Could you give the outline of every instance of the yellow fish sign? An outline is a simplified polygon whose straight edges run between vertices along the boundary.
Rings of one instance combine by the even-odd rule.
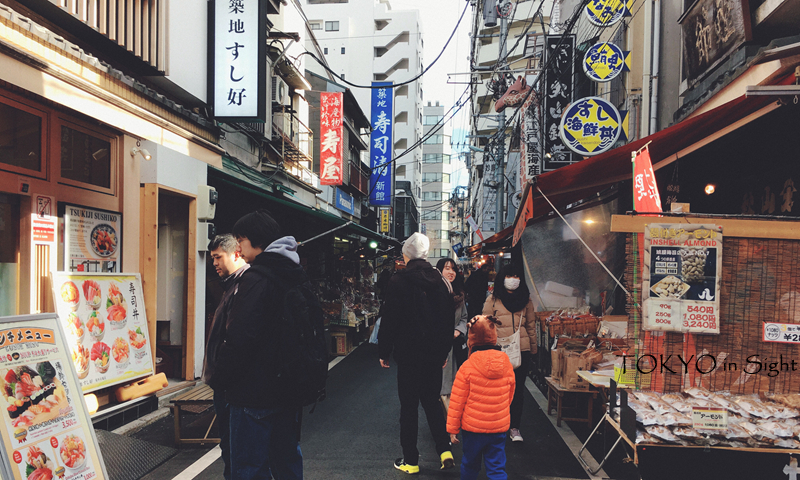
[[[605,42],[596,44],[589,48],[584,56],[583,67],[585,74],[591,79],[598,82],[606,82],[615,78],[624,71],[630,71],[630,52],[623,51],[621,48],[612,43]]]
[[[603,27],[614,25],[616,23],[624,17],[631,15],[630,10],[634,0],[590,0],[589,4],[585,8],[585,12],[588,19],[592,24]]]
[[[564,144],[573,151],[581,155],[590,156],[602,153],[610,149],[618,139],[622,130],[622,120],[619,111],[609,102],[599,97],[586,97],[575,102],[565,109],[561,119],[559,134]]]

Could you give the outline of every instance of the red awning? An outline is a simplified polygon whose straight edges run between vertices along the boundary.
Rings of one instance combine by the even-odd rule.
[[[512,225],[479,243],[466,248],[467,255],[471,257],[478,255],[483,251],[485,253],[490,250],[494,253],[505,247],[510,247],[511,244],[509,240],[514,232],[514,226]]]
[[[616,183],[632,179],[631,154],[650,142],[649,147],[654,170],[658,170],[687,154],[779,107],[780,103],[775,98],[764,96],[743,96],[702,114],[679,123],[649,136],[601,154],[538,176],[534,187],[527,185],[515,224],[518,228],[514,240],[515,244],[528,222],[549,214],[553,210],[535,188],[539,187],[558,209],[579,201],[591,198]]]

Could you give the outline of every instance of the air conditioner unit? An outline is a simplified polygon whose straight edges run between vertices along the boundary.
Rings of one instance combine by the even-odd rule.
[[[278,76],[272,76],[271,92],[272,102],[287,106],[291,106],[291,101],[289,93],[289,87],[283,79]]]

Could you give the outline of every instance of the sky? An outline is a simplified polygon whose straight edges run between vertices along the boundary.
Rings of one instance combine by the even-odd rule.
[[[422,84],[425,106],[429,100],[435,105],[436,100],[448,110],[469,85],[463,84],[448,84],[448,74],[469,72],[470,45],[469,34],[473,11],[473,7],[468,7],[456,33],[441,57],[424,76]],[[465,0],[389,0],[393,10],[419,10],[424,47],[423,58],[423,66],[427,67],[439,54],[453,31],[466,4]],[[469,105],[465,105],[450,123],[454,142],[463,144],[469,127]],[[469,176],[462,161],[453,162],[453,177],[451,181],[452,186],[467,185]],[[468,75],[450,76],[451,82],[465,82],[469,79]],[[455,152],[460,147],[455,147],[452,159],[456,157]]]

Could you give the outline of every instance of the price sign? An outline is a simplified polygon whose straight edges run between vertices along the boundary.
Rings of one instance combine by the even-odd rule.
[[[651,316],[651,323],[662,326],[666,329],[672,329],[679,326],[681,317],[680,310],[680,302],[664,300],[653,304],[649,312]]]
[[[716,430],[724,430],[728,428],[728,413],[726,408],[714,408],[692,407],[692,414],[693,428],[697,429]]]
[[[768,323],[763,323],[763,341],[768,342],[787,343],[800,344],[800,324]]]

